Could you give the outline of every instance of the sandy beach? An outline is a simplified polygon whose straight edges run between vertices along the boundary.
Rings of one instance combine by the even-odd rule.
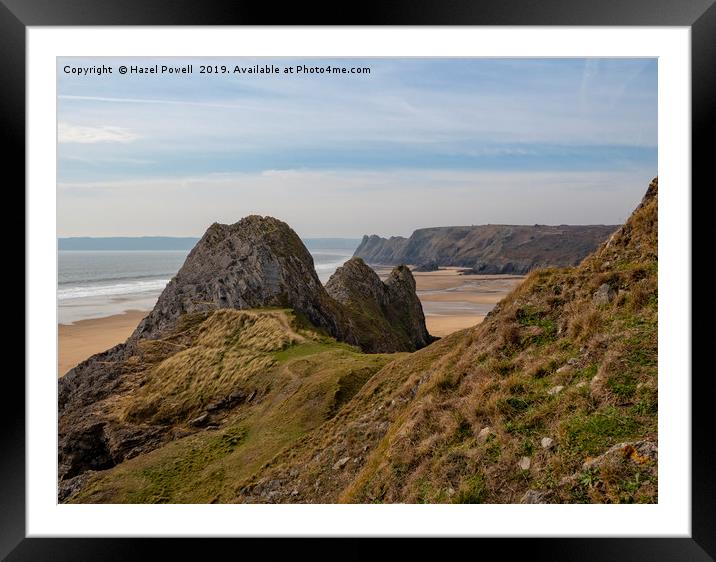
[[[511,275],[460,275],[461,268],[452,267],[433,272],[413,272],[416,282],[417,293],[422,303],[428,330],[431,334],[442,337],[458,330],[473,326],[481,322],[490,310],[515,287],[523,280],[525,276]],[[385,279],[392,268],[375,268],[380,277]]]
[[[62,376],[69,370],[85,359],[96,353],[106,350],[123,341],[130,335],[148,311],[131,310],[124,313],[97,319],[90,319],[78,321],[72,324],[58,324],[58,348],[58,375]]]
[[[433,272],[414,272],[418,295],[422,303],[428,330],[433,335],[444,336],[458,330],[473,326],[481,322],[494,305],[522,281],[523,277],[514,275],[459,275],[459,268],[448,268]],[[124,341],[132,332],[148,311],[132,310],[125,313],[94,319],[81,320],[70,324],[60,324],[58,328],[59,334],[58,373],[60,377],[84,359]],[[392,268],[375,268],[381,278],[386,278]]]

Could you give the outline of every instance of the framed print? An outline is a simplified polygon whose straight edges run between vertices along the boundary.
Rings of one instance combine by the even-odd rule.
[[[360,538],[355,554],[375,550],[377,538],[472,538],[541,558],[711,559],[716,548],[705,383],[691,368],[691,186],[705,170],[705,131],[712,105],[715,10],[709,2],[620,7],[488,5],[420,3],[356,13],[316,26],[311,11],[267,14],[245,6],[92,5],[4,1],[1,12],[7,167],[26,188],[26,383],[7,404],[3,466],[2,552],[9,560],[131,558],[140,544],[167,549],[175,538],[290,539],[292,549],[311,544],[298,538]],[[203,541],[184,541],[182,551],[201,554]]]

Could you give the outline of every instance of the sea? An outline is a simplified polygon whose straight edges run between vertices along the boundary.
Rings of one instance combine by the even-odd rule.
[[[179,271],[190,250],[133,250],[129,251],[115,250],[59,250],[58,255],[58,323],[69,324],[85,319],[100,318],[133,310],[150,310],[167,283]],[[310,249],[316,270],[321,282],[325,283],[340,265],[352,257],[355,248],[330,248]]]

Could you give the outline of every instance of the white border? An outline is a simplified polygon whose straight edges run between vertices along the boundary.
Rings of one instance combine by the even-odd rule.
[[[27,536],[348,536],[690,536],[690,374],[690,28],[495,28],[491,27],[245,28],[221,27],[181,28],[33,28],[28,28],[27,275],[29,287],[27,337]],[[56,56],[485,56],[659,57],[659,145],[660,207],[659,342],[659,451],[659,505],[618,506],[600,505],[354,505],[277,506],[273,505],[57,505],[56,500],[56,241],[56,157]]]

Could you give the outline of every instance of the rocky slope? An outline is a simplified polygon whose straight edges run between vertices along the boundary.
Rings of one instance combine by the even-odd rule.
[[[449,336],[378,371],[336,416],[276,457],[270,465],[242,484],[236,502],[456,502],[460,503],[613,502],[657,502],[657,302],[657,183],[655,179],[631,219],[576,268],[536,270],[492,311],[482,324]]]
[[[145,355],[124,364],[134,365],[137,381],[129,385],[125,400],[106,401],[118,423],[143,423],[149,428],[174,423],[172,441],[110,467],[99,465],[62,485],[70,502],[402,502],[417,503],[656,502],[658,497],[657,384],[657,180],[628,221],[577,267],[536,271],[494,309],[481,325],[452,334],[412,354],[366,355],[328,338],[288,311],[221,311],[183,319],[171,334],[142,348]],[[380,302],[390,290],[371,281],[355,286],[347,281],[364,266],[356,259],[332,284],[330,291],[343,305],[363,301]],[[223,399],[207,401],[207,388],[218,388]],[[279,316],[249,322],[243,314]]]
[[[617,226],[594,225],[590,226],[500,225],[428,228],[416,230],[409,238],[393,237],[386,239],[375,235],[365,236],[353,255],[371,264],[393,265],[400,264],[424,264],[431,263],[443,266],[457,266],[473,269],[475,273],[494,274],[524,274],[539,267],[563,267],[576,265],[617,229]]]
[[[188,359],[181,354],[204,340],[194,329],[220,311],[272,308],[290,309],[294,315],[316,332],[355,346],[368,353],[413,351],[433,341],[426,331],[424,318],[411,273],[405,268],[396,268],[385,285],[361,260],[353,260],[333,276],[329,284],[336,298],[330,296],[317,277],[310,254],[294,231],[285,223],[270,217],[249,216],[232,225],[213,224],[190,253],[181,269],[165,288],[156,305],[126,342],[84,361],[59,380],[59,474],[61,480],[73,478],[88,470],[106,469],[173,439],[176,422],[188,422],[185,415],[166,418],[153,411],[170,406],[151,403],[143,415],[117,416],[116,407],[122,396],[144,387],[157,369],[165,369],[167,378],[172,375],[171,368],[162,365],[176,357]],[[208,401],[232,403],[232,387],[217,383],[201,390],[202,404],[189,411],[198,415]],[[192,356],[196,367],[216,364],[214,358],[222,352],[216,349],[209,354]],[[258,368],[264,364],[250,353],[242,358]],[[242,367],[241,358],[235,357],[231,369]],[[225,359],[214,374],[219,377],[225,367]],[[196,379],[183,382],[194,390]]]

